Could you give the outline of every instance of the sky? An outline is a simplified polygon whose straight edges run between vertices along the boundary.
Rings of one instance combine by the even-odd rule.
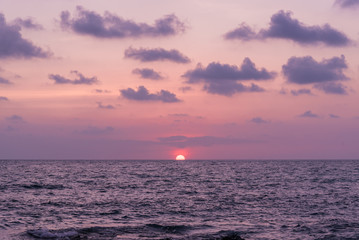
[[[184,0],[180,1],[168,0],[103,0],[0,0],[0,159],[174,159],[180,153],[188,159],[359,159],[359,26],[359,0],[318,0],[314,1],[284,0]]]

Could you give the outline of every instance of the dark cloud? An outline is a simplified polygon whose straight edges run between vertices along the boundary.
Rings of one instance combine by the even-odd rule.
[[[235,65],[223,64],[214,62],[210,63],[207,67],[203,68],[201,65],[197,65],[196,69],[187,71],[182,77],[187,78],[187,83],[191,84],[203,82],[205,83],[204,90],[209,93],[230,96],[236,93],[245,92],[260,92],[265,90],[255,84],[251,84],[250,86],[246,86],[241,83],[236,82],[238,81],[255,80],[257,81],[273,79],[276,75],[274,72],[270,72],[263,68],[258,70],[255,65],[249,58],[245,58],[240,68]]]
[[[140,101],[159,101],[163,102],[168,103],[180,102],[181,100],[178,99],[175,94],[172,93],[166,90],[161,90],[160,92],[154,93],[149,93],[149,91],[143,86],[139,86],[137,91],[131,88],[125,89],[120,90],[122,96],[127,99],[131,100]]]
[[[291,90],[291,94],[294,96],[305,95],[312,95],[312,93],[310,89],[300,89],[296,90]]]
[[[20,27],[16,25],[7,25],[4,15],[0,13],[0,58],[8,58],[12,57],[17,58],[31,58],[35,57],[42,58],[48,58],[51,54],[34,45],[33,43],[28,40],[22,38],[20,31]]]
[[[0,96],[0,101],[8,101],[8,98],[3,96]]]
[[[253,117],[250,121],[250,122],[258,124],[263,124],[270,123],[270,121],[262,119],[261,117],[255,117],[254,119]]]
[[[5,120],[16,123],[21,123],[25,122],[23,118],[21,116],[17,115],[13,115],[5,118],[7,119]]]
[[[309,110],[303,113],[304,114],[299,115],[299,117],[310,118],[318,118],[319,116],[318,115],[313,113]]]
[[[340,83],[332,82],[328,82],[324,83],[316,84],[314,87],[318,89],[323,91],[328,94],[332,94],[347,95],[348,93],[346,89],[347,89],[347,87]]]
[[[145,23],[137,23],[131,20],[126,20],[116,15],[106,12],[103,16],[93,11],[89,11],[80,6],[78,6],[74,17],[72,17],[68,11],[63,11],[61,14],[61,26],[65,29],[69,29],[79,34],[88,35],[99,38],[121,38],[154,37],[159,37],[176,35],[185,31],[185,25],[174,15],[167,15],[155,21],[154,25],[149,25]]]
[[[260,39],[274,38],[287,39],[305,45],[321,43],[331,46],[348,46],[352,41],[343,33],[333,28],[328,24],[321,26],[316,25],[312,26],[308,26],[291,17],[292,13],[288,11],[286,12],[282,10],[272,16],[269,28],[260,30],[257,34],[250,27],[243,23],[237,28],[225,34],[225,38],[229,40],[238,39],[246,41],[254,39]]]
[[[88,126],[87,128],[80,131],[77,131],[75,132],[80,134],[87,135],[103,135],[113,133],[115,129],[113,127],[109,126],[103,128],[92,126]]]
[[[162,48],[148,49],[143,48],[137,49],[131,47],[125,50],[125,56],[126,58],[130,58],[138,60],[142,62],[163,61],[170,61],[178,63],[189,63],[190,59],[181,53],[177,50],[173,49],[169,50],[166,50]]]
[[[336,0],[335,3],[337,5],[338,5],[343,8],[350,8],[359,6],[359,0]]]
[[[155,80],[160,80],[164,78],[160,73],[153,70],[154,69],[145,68],[141,69],[137,68],[132,71],[133,75],[134,74],[140,75],[141,78]]]
[[[98,108],[102,109],[106,109],[111,110],[116,108],[112,105],[108,104],[109,105],[104,105],[100,102],[97,102]]]
[[[11,84],[13,83],[8,80],[2,77],[0,77],[0,84]]]
[[[164,144],[180,148],[191,147],[203,146],[208,147],[215,145],[233,145],[247,143],[254,142],[249,140],[234,138],[221,137],[209,136],[189,137],[183,136],[171,136],[169,137],[164,137],[158,138],[159,142]]]
[[[284,74],[288,81],[293,83],[300,84],[306,84],[328,82],[333,81],[348,80],[349,78],[343,74],[343,69],[348,68],[343,54],[341,57],[334,57],[330,59],[324,59],[319,63],[310,56],[302,57],[291,57],[286,64],[282,66],[282,70]]]
[[[50,77],[48,78],[55,81],[55,84],[62,84],[85,85],[90,85],[95,84],[99,82],[97,78],[95,77],[86,77],[82,74],[77,71],[71,71],[71,73],[77,76],[77,78],[73,80],[69,79],[57,74],[51,74],[47,77]]]
[[[33,19],[29,18],[25,19],[18,18],[14,20],[14,23],[19,26],[24,28],[36,30],[43,30],[43,26],[39,24],[34,22]]]
[[[332,118],[336,119],[340,118],[340,116],[333,114],[329,114],[329,117]]]
[[[230,96],[234,95],[235,93],[254,92],[261,92],[265,91],[265,90],[257,85],[252,83],[250,86],[243,85],[242,83],[230,82],[214,82],[212,83],[207,83],[205,84],[203,89],[208,93],[221,95]]]

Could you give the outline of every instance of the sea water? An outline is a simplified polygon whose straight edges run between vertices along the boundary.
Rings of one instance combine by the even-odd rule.
[[[0,239],[203,239],[359,239],[359,161],[341,160],[322,161],[318,160],[310,160],[214,161],[92,161],[0,160]]]

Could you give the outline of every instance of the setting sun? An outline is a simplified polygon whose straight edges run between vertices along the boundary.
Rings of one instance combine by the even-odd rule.
[[[176,158],[176,160],[185,160],[185,157],[182,155],[177,155]]]

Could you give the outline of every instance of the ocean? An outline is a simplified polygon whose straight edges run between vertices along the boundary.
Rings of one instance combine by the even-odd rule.
[[[220,240],[261,239],[318,239],[359,239],[359,160],[282,160],[194,161],[170,161],[150,160],[146,161],[64,160],[0,160],[0,239],[28,240],[33,239],[165,239],[216,239]]]

